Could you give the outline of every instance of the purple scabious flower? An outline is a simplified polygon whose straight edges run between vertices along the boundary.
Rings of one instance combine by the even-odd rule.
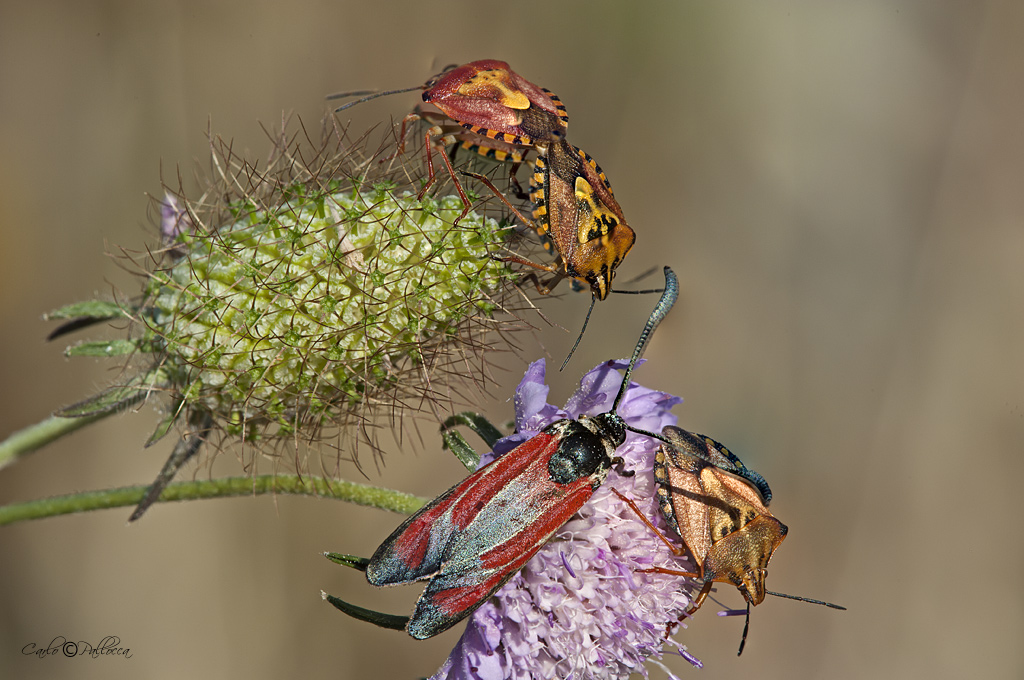
[[[472,616],[462,637],[433,680],[493,680],[509,678],[625,678],[635,672],[647,677],[645,661],[661,659],[663,644],[675,645],[687,660],[699,667],[701,663],[666,635],[667,627],[688,609],[693,582],[678,576],[637,571],[654,567],[692,569],[692,565],[674,557],[638,516],[611,491],[612,487],[632,499],[649,518],[659,518],[651,469],[659,441],[630,432],[617,453],[636,474],[628,478],[614,473],[572,520],[563,526],[528,564]],[[515,393],[516,433],[503,439],[480,462],[481,467],[530,438],[555,420],[608,412],[621,385],[623,361],[606,361],[586,374],[563,410],[549,404],[543,359],[531,364]],[[631,383],[617,411],[630,426],[656,432],[677,422],[669,410],[682,399]]]

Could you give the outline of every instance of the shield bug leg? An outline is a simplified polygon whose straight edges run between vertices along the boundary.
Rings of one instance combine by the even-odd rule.
[[[611,491],[622,501],[628,505],[637,516],[666,546],[675,556],[682,557],[686,555],[685,551],[677,546],[659,529],[652,522],[640,509],[633,500],[623,494],[616,489],[612,488]],[[659,568],[652,568],[640,570],[644,572],[649,572],[656,571],[660,573],[667,573]],[[699,574],[691,573],[679,574],[700,577]],[[675,574],[678,572],[671,571],[667,572]]]
[[[519,264],[540,271],[548,272],[554,276],[544,283],[534,272],[528,273],[523,277],[523,281],[532,281],[540,294],[547,295],[552,291],[555,285],[565,277],[555,266],[540,264],[514,254],[494,256],[497,261]],[[534,222],[524,216],[494,185],[487,177],[478,173],[464,171],[463,174],[474,178],[482,183],[497,196],[514,215],[525,225],[539,233],[543,233],[537,227]]]
[[[439,128],[433,127],[428,130],[425,135],[425,149],[427,161],[428,179],[418,194],[417,199],[421,200],[436,179],[433,163],[433,147],[431,143],[432,138],[443,134]],[[453,181],[455,187],[463,203],[463,209],[459,216],[453,221],[452,225],[457,225],[468,213],[472,207],[472,203],[467,196],[446,153],[442,152],[441,157]],[[454,137],[444,136],[442,142],[454,143]]]

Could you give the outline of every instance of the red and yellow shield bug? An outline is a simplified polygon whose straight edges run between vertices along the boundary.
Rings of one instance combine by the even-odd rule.
[[[596,416],[559,420],[437,497],[409,518],[385,540],[365,566],[367,580],[377,587],[430,579],[404,629],[414,638],[425,639],[447,630],[476,610],[488,597],[515,575],[564,523],[582,507],[605,480],[611,468],[623,462],[614,455],[625,440],[627,430],[655,438],[659,435],[630,427],[616,411],[628,387],[630,375],[653,332],[675,302],[679,285],[673,272],[665,266],[666,286],[638,341],[611,410]],[[352,614],[351,608],[325,595],[338,608]]]
[[[768,507],[772,495],[766,481],[720,443],[709,437],[668,425],[662,431],[663,444],[655,457],[654,476],[658,486],[657,495],[662,515],[670,529],[682,538],[686,551],[678,547],[646,518],[632,501],[619,494],[678,557],[688,553],[696,568],[693,572],[658,568],[654,571],[702,579],[703,585],[684,617],[689,617],[703,605],[716,581],[736,586],[747,603],[747,619],[739,652],[743,651],[749,624],[749,606],[761,604],[767,594],[845,609],[833,604],[766,590],[767,566],[773,554],[787,534],[788,528],[773,516]]]
[[[420,198],[435,181],[432,156],[433,140],[439,137],[443,146],[462,141],[462,146],[499,161],[523,162],[525,150],[564,138],[569,116],[564,106],[555,94],[530,82],[512,70],[506,62],[495,60],[481,60],[448,69],[431,78],[423,86],[373,93],[337,108],[337,112],[376,97],[423,89],[422,102],[436,106],[444,116],[418,109],[405,117],[399,134],[401,153],[408,124],[421,119],[432,124],[425,134],[428,169],[428,178],[420,194]],[[464,217],[471,205],[458,180],[447,155],[441,155],[465,205]],[[330,95],[328,100],[367,93],[358,92]],[[461,127],[452,128],[450,121]]]

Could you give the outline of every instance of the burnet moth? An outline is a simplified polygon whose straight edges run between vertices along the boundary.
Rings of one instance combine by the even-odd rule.
[[[665,267],[666,286],[638,341],[611,410],[593,417],[559,420],[492,463],[481,468],[413,514],[386,539],[365,566],[367,581],[378,587],[430,579],[404,629],[413,637],[421,640],[443,632],[471,614],[516,573],[582,507],[605,480],[611,468],[623,463],[614,453],[625,442],[627,430],[657,438],[656,434],[630,427],[616,411],[628,387],[631,373],[654,331],[676,300],[679,282],[670,268]],[[335,598],[327,598],[341,609]]]
[[[703,604],[716,581],[734,585],[745,599],[747,617],[739,650],[741,655],[747,637],[750,607],[760,604],[767,594],[843,609],[838,605],[766,590],[767,566],[773,554],[787,534],[788,528],[773,516],[767,507],[773,495],[764,478],[746,466],[726,447],[712,438],[667,425],[662,431],[663,443],[656,454],[654,472],[660,509],[668,527],[682,539],[686,550],[679,547],[653,525],[632,500],[616,492],[677,556],[689,555],[696,568],[692,571],[655,568],[650,571],[702,579],[703,586],[682,618],[692,616]]]

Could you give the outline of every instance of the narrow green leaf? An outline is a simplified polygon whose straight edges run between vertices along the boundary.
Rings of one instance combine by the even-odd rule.
[[[119,339],[105,341],[87,341],[68,347],[65,351],[65,356],[70,357],[80,356],[93,357],[111,357],[129,355],[139,350],[139,346],[133,340]]]
[[[211,414],[207,412],[198,412],[192,414],[189,420],[189,425],[193,432],[179,440],[160,472],[128,520],[130,523],[138,520],[153,503],[157,502],[163,491],[173,479],[179,469],[189,460],[197,454],[212,427],[213,419]]]
[[[57,411],[56,415],[69,418],[76,417],[82,417],[124,410],[142,401],[153,388],[158,386],[162,381],[163,375],[160,370],[156,369],[135,377],[126,384],[113,386],[87,399]]]
[[[83,318],[98,319],[109,319],[129,316],[117,303],[112,301],[90,300],[72,303],[47,313],[42,317],[47,321]]]
[[[345,566],[361,571],[365,572],[370,560],[362,557],[346,554],[326,552],[322,554],[333,562],[340,565]]]
[[[468,471],[475,471],[479,464],[480,456],[468,443],[462,435],[457,430],[448,430],[442,429],[441,434],[443,441],[443,448],[451,450],[461,463],[465,466]]]
[[[158,425],[156,429],[144,445],[144,449],[150,447],[164,437],[170,430],[176,422],[181,413],[182,401],[178,399],[168,414]]]
[[[480,437],[485,443],[489,449],[493,449],[495,443],[504,436],[499,429],[495,426],[481,414],[467,411],[452,416],[445,420],[441,427],[442,432],[458,425],[462,425],[468,427]]]

